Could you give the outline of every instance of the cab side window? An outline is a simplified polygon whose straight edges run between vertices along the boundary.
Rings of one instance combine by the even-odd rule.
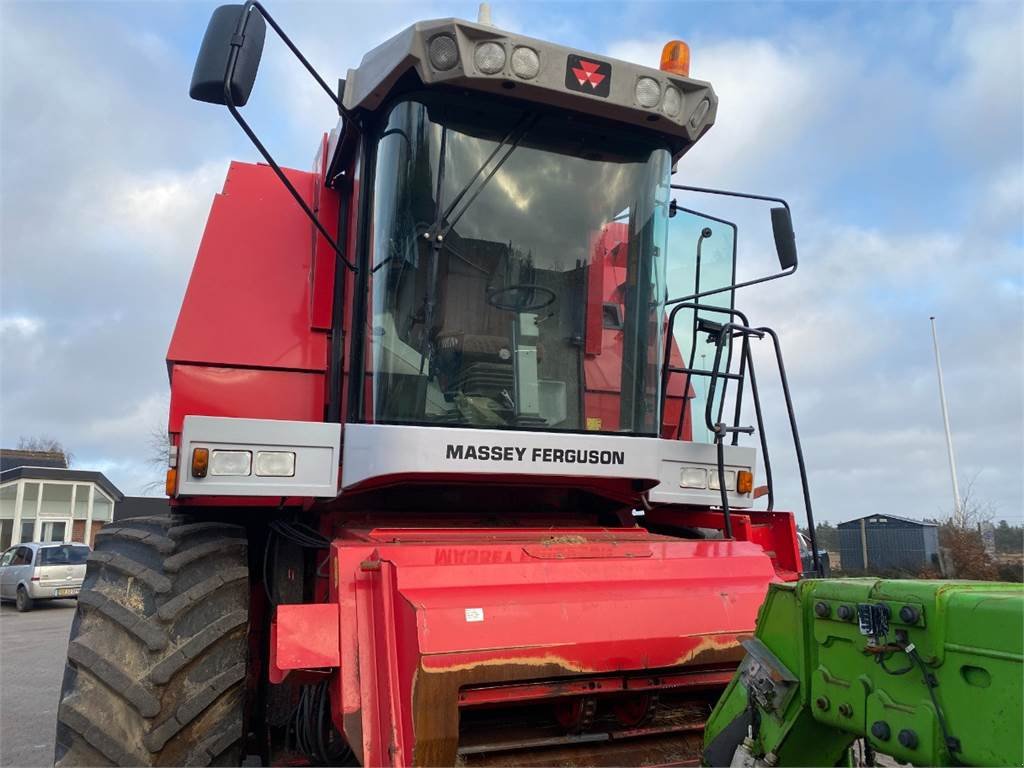
[[[25,565],[31,565],[32,561],[32,550],[27,547],[19,547],[11,563],[12,566]]]
[[[0,558],[0,567],[5,567],[11,565],[14,557],[18,548],[13,547],[6,551]]]

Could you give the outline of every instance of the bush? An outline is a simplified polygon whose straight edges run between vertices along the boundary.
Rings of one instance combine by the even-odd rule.
[[[949,575],[953,578],[960,579],[992,581],[1001,580],[997,568],[985,550],[980,534],[976,531],[957,527],[947,523],[941,526],[939,532],[939,546],[947,551],[952,562],[954,573]]]

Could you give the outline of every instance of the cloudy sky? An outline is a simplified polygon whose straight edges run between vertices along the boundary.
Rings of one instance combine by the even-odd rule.
[[[680,164],[677,181],[781,195],[793,205],[802,261],[798,275],[739,296],[755,323],[773,325],[782,335],[819,519],[839,520],[877,510],[925,518],[949,514],[951,498],[928,317],[937,315],[961,483],[1005,518],[1020,521],[1024,505],[1024,6],[1020,2],[954,3],[528,3],[496,2],[493,21],[504,28],[656,67],[662,42],[675,37],[691,42],[693,76],[712,81],[721,98],[717,125]],[[229,158],[253,161],[258,157],[225,111],[186,98],[192,63],[213,3],[13,2],[0,1],[0,367],[0,442],[9,447],[22,435],[51,434],[74,451],[78,467],[100,469],[126,492],[139,492],[155,473],[146,463],[148,433],[165,420],[167,381],[163,358],[212,197],[221,186]],[[295,3],[278,0],[269,7],[329,81],[357,64],[363,51],[420,18],[476,17],[475,3]],[[333,124],[331,104],[302,78],[280,46],[270,43],[248,113],[284,165],[309,167],[321,132]],[[774,407],[768,420],[783,504],[800,509],[783,421]],[[753,275],[760,267],[745,261],[741,234],[741,271]],[[764,373],[765,399],[778,398]]]

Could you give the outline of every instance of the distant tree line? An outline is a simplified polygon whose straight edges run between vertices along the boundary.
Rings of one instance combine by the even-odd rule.
[[[995,538],[995,547],[997,554],[1024,554],[1024,526],[1020,525],[1010,525],[1005,519],[999,521],[994,530]]]

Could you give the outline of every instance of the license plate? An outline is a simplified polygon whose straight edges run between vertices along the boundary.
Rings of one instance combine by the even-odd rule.
[[[79,595],[79,588],[56,588],[55,591],[55,597],[73,597]]]

